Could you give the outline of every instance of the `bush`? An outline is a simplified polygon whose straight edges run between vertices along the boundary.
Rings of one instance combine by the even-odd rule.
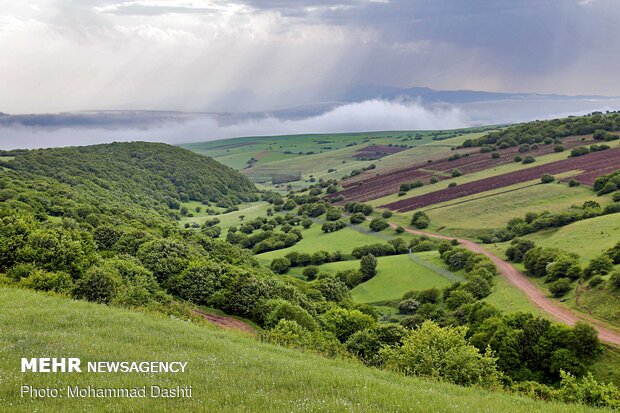
[[[366,220],[366,216],[362,213],[361,212],[357,212],[352,215],[351,215],[349,219],[351,224],[359,224],[365,221]]]
[[[329,221],[336,221],[340,219],[342,214],[341,213],[340,209],[336,208],[329,208],[326,213],[326,219]]]
[[[449,188],[456,187],[457,185],[457,183],[455,182],[450,182],[448,186]]]
[[[584,272],[584,277],[589,278],[595,275],[605,275],[613,270],[614,264],[612,260],[609,256],[604,254],[598,257],[593,258],[585,269]]]
[[[372,231],[377,232],[381,231],[384,229],[388,228],[389,226],[388,222],[385,219],[381,218],[375,218],[370,222],[369,227]]]
[[[527,156],[524,160],[523,158],[522,164],[528,164],[533,163],[535,162],[535,158],[531,156]]]
[[[561,297],[565,295],[571,288],[570,280],[566,278],[560,278],[549,285],[549,291],[556,297]]]
[[[394,214],[389,210],[384,210],[381,215],[383,219],[389,219]]]
[[[301,326],[309,331],[315,331],[317,328],[317,323],[307,311],[298,305],[294,304],[282,299],[278,299],[276,300],[270,300],[273,302],[267,304],[268,307],[272,307],[272,309],[265,318],[265,326],[268,328],[273,328],[282,320],[289,320],[294,321]]]
[[[98,303],[108,304],[114,299],[118,291],[121,282],[119,274],[101,267],[91,267],[82,278],[77,281],[73,294],[74,298],[83,299]]]
[[[568,186],[571,187],[575,187],[580,185],[580,183],[574,179],[570,179],[568,182]]]
[[[434,184],[438,182],[439,181],[437,177],[435,176],[431,176],[430,180],[429,178],[429,183],[432,184]]]
[[[589,148],[584,146],[579,146],[581,147],[576,147],[571,150],[571,157],[576,157],[585,155],[589,153],[590,152]]]
[[[418,211],[413,214],[411,222],[411,225],[419,229],[423,229],[428,227],[430,223],[430,219],[427,214],[426,214],[422,211]]]
[[[591,288],[593,288],[599,285],[604,282],[603,278],[601,276],[597,275],[593,277],[592,278],[589,282],[588,286]]]
[[[441,327],[432,321],[425,321],[420,327],[408,333],[402,340],[402,346],[384,347],[379,354],[386,367],[403,372],[408,375],[416,375],[434,378],[465,386],[479,385],[485,387],[492,387],[498,384],[500,376],[496,364],[496,359],[487,353],[481,354],[478,349],[466,342],[466,327]]]
[[[545,184],[550,183],[555,181],[555,177],[549,174],[543,174],[541,178],[541,183]]]
[[[318,267],[314,266],[307,266],[302,272],[302,274],[310,281],[315,279],[319,271]]]
[[[500,158],[500,154],[497,152],[493,152],[491,157],[493,158],[491,159],[495,159]]]
[[[345,342],[355,333],[374,326],[376,322],[372,316],[363,313],[358,310],[349,310],[342,308],[333,308],[320,316],[319,320],[323,328],[336,336],[340,342]]]
[[[563,152],[565,149],[563,145],[559,144],[558,144],[554,146],[554,152],[559,153],[559,152]]]
[[[521,156],[517,155],[514,158],[514,162],[520,162],[524,159]]]
[[[407,315],[411,315],[415,314],[420,305],[421,304],[417,301],[413,299],[405,299],[398,304],[398,309],[400,314]]]
[[[395,231],[397,234],[401,234],[405,232],[405,230],[402,226],[398,226],[395,230]]]
[[[368,254],[361,258],[360,263],[360,271],[363,276],[364,280],[365,281],[370,279],[376,275],[377,260],[375,256],[371,254]]]
[[[27,288],[31,288],[38,291],[52,291],[62,293],[70,291],[73,286],[73,280],[69,274],[62,272],[48,272],[41,270],[35,270],[28,276],[24,278],[21,278],[20,284]]]
[[[462,176],[464,174],[458,169],[453,169],[451,172],[451,177],[455,178],[456,177]]]
[[[270,266],[271,270],[278,274],[285,274],[289,269],[291,265],[291,261],[289,259],[284,257],[279,257],[281,258],[277,258],[273,259]]]
[[[612,273],[610,277],[608,282],[612,289],[620,289],[620,271],[614,271],[616,272]]]

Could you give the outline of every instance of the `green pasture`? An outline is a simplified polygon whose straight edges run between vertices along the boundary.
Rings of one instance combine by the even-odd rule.
[[[0,314],[0,373],[0,401],[3,412],[120,411],[170,412],[174,411],[213,412],[297,412],[318,411],[341,412],[425,412],[432,411],[453,412],[474,411],[497,412],[590,412],[592,408],[536,401],[501,393],[428,381],[365,367],[356,361],[328,359],[312,354],[261,343],[251,337],[206,326],[163,317],[45,295],[29,291],[2,288],[0,294],[3,310]],[[186,373],[170,374],[129,373],[125,374],[80,373],[63,374],[19,373],[19,359],[25,356],[77,357],[84,361],[188,361]],[[159,385],[169,387],[192,387],[193,398],[34,398],[20,397],[20,386],[26,384],[37,388],[93,385],[110,388]]]

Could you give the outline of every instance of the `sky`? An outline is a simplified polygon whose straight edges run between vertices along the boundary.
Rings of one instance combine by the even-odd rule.
[[[11,114],[52,113],[88,110],[152,110],[198,112],[237,112],[260,111],[305,104],[336,101],[349,89],[367,84],[403,88],[422,86],[444,90],[470,90],[620,96],[618,69],[620,65],[620,0],[273,0],[46,0],[16,1],[0,0],[0,112]],[[392,104],[389,118],[400,119],[404,110],[417,110],[416,104],[358,102],[356,116],[375,106],[379,114]],[[447,125],[467,124],[468,114],[457,113],[458,108],[443,109]],[[439,109],[422,107],[431,120]],[[304,132],[315,123],[308,122],[298,129]],[[411,126],[413,122],[401,122],[395,126]],[[383,127],[381,122],[366,126]],[[425,120],[412,126],[430,124]]]

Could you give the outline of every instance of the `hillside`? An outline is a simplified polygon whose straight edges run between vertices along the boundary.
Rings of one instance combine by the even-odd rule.
[[[84,219],[88,216],[114,216],[127,221],[137,219],[148,225],[150,220],[166,217],[180,210],[182,202],[195,201],[227,207],[255,199],[254,186],[244,177],[235,171],[211,159],[174,146],[156,143],[134,142],[90,146],[3,152],[0,161],[4,168],[0,176],[0,200],[16,209],[31,211],[41,216],[66,217]]]
[[[503,394],[404,377],[397,374],[364,367],[357,362],[327,359],[309,354],[261,343],[243,335],[140,313],[54,297],[28,291],[2,288],[0,292],[3,310],[0,314],[0,369],[4,372],[0,387],[0,403],[4,412],[42,411],[128,411],[135,410],[156,412],[177,410],[217,412],[221,411],[274,412],[326,411],[335,412],[356,411],[375,412],[398,411],[423,412],[432,411],[455,412],[471,411],[502,412],[577,412],[596,411],[590,407],[540,402]],[[188,361],[187,373],[180,375],[168,374],[152,375],[139,373],[123,374],[21,374],[17,372],[18,359],[24,355],[64,355],[89,360],[113,361],[118,360],[138,361],[151,360]],[[24,383],[39,387],[95,384],[100,387],[137,386],[156,384],[168,386],[193,386],[194,397],[190,399],[49,399],[20,398],[17,389]]]

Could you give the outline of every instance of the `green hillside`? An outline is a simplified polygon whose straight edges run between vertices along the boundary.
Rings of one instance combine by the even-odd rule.
[[[479,411],[494,412],[578,412],[595,411],[591,407],[540,402],[503,394],[404,377],[398,374],[364,367],[358,362],[326,359],[315,355],[257,342],[253,338],[196,324],[25,291],[5,288],[0,290],[0,301],[4,310],[0,313],[0,369],[3,373],[0,383],[0,404],[4,412],[59,411],[119,411],[292,412],[311,411],[348,412],[352,411],[377,412],[403,411],[418,412],[438,411],[447,412]],[[187,374],[176,374],[54,374],[18,373],[19,357],[26,356],[41,356],[78,357],[86,361],[142,361],[149,360],[188,361]],[[100,387],[142,386],[155,384],[165,386],[192,386],[194,396],[190,399],[67,399],[32,399],[19,397],[20,386],[25,383],[37,387],[95,384]]]
[[[14,152],[14,158],[1,164],[6,168],[0,175],[0,200],[15,209],[33,212],[41,216],[67,217],[96,220],[96,216],[106,215],[128,220],[136,219],[143,222],[180,213],[181,202],[196,201],[227,207],[255,199],[255,189],[249,180],[230,168],[208,158],[178,147],[157,143],[133,142],[90,146],[46,149]]]

